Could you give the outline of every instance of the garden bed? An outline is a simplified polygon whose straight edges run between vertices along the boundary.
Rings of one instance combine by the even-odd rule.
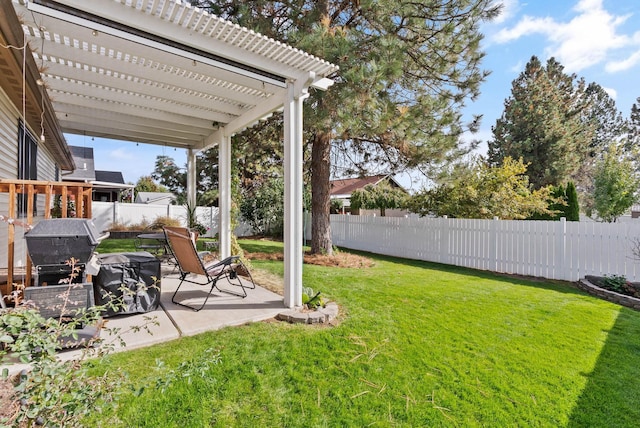
[[[622,305],[636,310],[640,310],[640,298],[628,294],[640,293],[640,283],[634,283],[625,281],[625,284],[621,284],[619,289],[621,292],[614,291],[609,289],[611,281],[607,277],[587,275],[577,283],[578,287],[590,294],[608,301]]]

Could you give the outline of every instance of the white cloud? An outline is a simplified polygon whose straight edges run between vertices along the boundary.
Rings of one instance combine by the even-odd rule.
[[[515,15],[516,12],[519,8],[519,4],[518,0],[496,0],[493,4],[501,4],[502,6],[501,14],[491,22],[494,24],[499,24],[503,23]]]
[[[519,61],[513,66],[509,68],[509,71],[516,73],[519,73],[523,71],[524,69],[524,65],[522,61]]]
[[[606,64],[605,69],[606,71],[611,73],[623,71],[627,70],[631,68],[640,63],[640,51],[636,51],[623,60],[617,61],[611,61]]]
[[[616,50],[628,46],[633,43],[633,38],[626,35],[617,33],[617,28],[628,19],[629,15],[619,16],[614,16],[604,9],[601,0],[580,0],[573,9],[578,14],[568,22],[560,22],[550,17],[537,17],[525,16],[512,27],[503,29],[494,36],[494,40],[499,43],[505,43],[534,34],[540,34],[546,37],[548,43],[545,49],[545,55],[556,57],[565,67],[566,71],[579,71],[607,60],[607,56]]]
[[[603,87],[604,91],[614,100],[616,100],[618,95],[617,90],[613,89],[614,88]]]
[[[117,148],[119,149],[112,150],[108,152],[108,156],[110,159],[125,160],[130,160],[133,158],[133,154],[132,150],[126,150],[122,148]]]
[[[514,27],[502,29],[494,35],[493,39],[499,43],[506,43],[520,38],[526,36],[538,33],[543,34],[553,34],[557,25],[553,19],[549,18],[536,18],[525,15]]]

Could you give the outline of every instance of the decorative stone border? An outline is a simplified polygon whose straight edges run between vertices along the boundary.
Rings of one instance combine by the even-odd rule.
[[[328,302],[325,307],[319,308],[317,310],[308,312],[301,312],[300,309],[290,309],[280,313],[275,317],[279,320],[286,321],[292,323],[315,324],[322,324],[331,322],[332,320],[336,318],[339,312],[338,305],[333,302]]]
[[[593,284],[584,277],[577,282],[578,289],[579,288],[594,296],[601,298],[608,301],[640,311],[640,299],[604,289]]]

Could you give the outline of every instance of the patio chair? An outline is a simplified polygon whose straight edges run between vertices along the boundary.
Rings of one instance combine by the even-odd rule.
[[[204,263],[202,256],[207,252],[201,253],[197,251],[195,240],[188,228],[164,226],[164,232],[168,243],[175,257],[180,274],[180,282],[172,297],[172,303],[189,308],[197,312],[205,306],[214,289],[224,293],[238,296],[243,298],[247,296],[246,289],[255,289],[255,284],[249,271],[238,256],[230,256],[221,261],[216,260]],[[176,300],[176,295],[184,282],[205,286],[211,285],[204,302],[198,307],[189,305]],[[235,289],[222,288],[217,285],[219,280],[224,280]],[[189,276],[204,277],[203,280],[188,279]]]

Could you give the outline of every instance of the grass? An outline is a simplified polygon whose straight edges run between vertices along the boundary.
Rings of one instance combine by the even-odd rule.
[[[184,427],[275,426],[289,427],[358,426],[404,427],[425,426],[620,426],[636,426],[640,416],[640,313],[593,298],[565,284],[511,278],[460,268],[372,255],[377,265],[367,269],[344,269],[304,265],[304,283],[340,304],[343,316],[338,326],[321,328],[274,322],[228,328],[144,349],[113,355],[96,370],[113,374],[127,372],[133,386],[150,385],[139,395],[124,390],[115,413],[102,414],[90,423],[114,426]],[[240,241],[245,250],[258,252],[281,251],[281,244],[265,241]],[[281,262],[255,260],[254,266],[281,275],[283,268]],[[158,379],[175,379],[161,391],[153,385]],[[156,359],[164,361],[161,369],[154,369]]]
[[[135,246],[135,239],[105,239],[100,243],[96,249],[96,252],[101,253],[126,252],[133,252],[138,251]],[[198,241],[198,250],[204,250],[204,242],[212,239],[206,238],[200,238]]]

